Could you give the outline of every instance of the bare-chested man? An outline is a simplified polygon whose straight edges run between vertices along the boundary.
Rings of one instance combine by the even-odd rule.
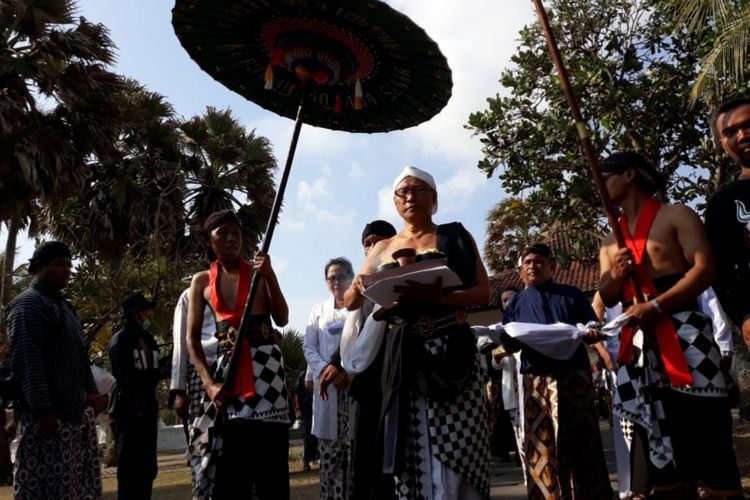
[[[410,248],[419,253],[436,249],[445,254],[449,266],[460,278],[462,285],[451,291],[443,290],[441,283],[423,284],[412,282],[393,289],[401,298],[386,316],[392,324],[386,339],[384,366],[384,473],[393,473],[396,481],[396,497],[400,499],[427,498],[440,494],[442,498],[484,498],[489,496],[489,457],[487,420],[483,381],[479,371],[475,337],[465,319],[465,307],[487,305],[489,296],[488,278],[472,237],[459,223],[437,225],[431,220],[437,209],[437,193],[434,178],[428,173],[415,167],[406,167],[393,183],[394,204],[404,223],[403,229],[393,237],[376,243],[369,253],[360,275],[346,292],[345,303],[349,309],[356,309],[364,303],[362,275],[374,272],[380,264],[389,261],[396,250]]]
[[[725,380],[720,368],[720,353],[712,333],[711,319],[699,312],[697,297],[710,285],[714,275],[714,265],[710,247],[701,221],[690,208],[680,205],[663,205],[651,196],[661,187],[661,178],[653,165],[638,153],[614,153],[601,164],[612,202],[623,210],[620,221],[628,248],[618,249],[611,234],[604,238],[600,254],[601,273],[600,295],[605,305],[612,308],[619,301],[633,317],[632,326],[623,329],[618,357],[619,371],[613,411],[634,423],[631,450],[631,490],[635,496],[659,492],[667,498],[682,498],[699,488],[704,494],[741,495],[739,475],[732,446],[732,432]],[[646,302],[633,304],[632,275],[637,277],[646,296]]]
[[[194,470],[194,498],[251,498],[254,485],[258,499],[289,499],[288,464],[288,431],[289,415],[282,356],[270,319],[282,327],[288,322],[288,307],[267,254],[257,252],[252,265],[241,256],[243,244],[239,221],[233,212],[226,210],[211,214],[203,225],[208,238],[208,256],[212,262],[211,269],[194,274],[189,293],[188,330],[187,345],[193,364],[204,385],[208,400],[194,425],[190,448],[191,460]],[[203,317],[206,304],[212,308],[217,322],[217,337],[219,341],[219,357],[214,365],[208,367],[201,343]],[[233,345],[255,271],[261,274],[260,288],[253,303],[244,343]],[[225,386],[223,382],[228,365],[228,353],[234,347],[240,357],[233,387]]]

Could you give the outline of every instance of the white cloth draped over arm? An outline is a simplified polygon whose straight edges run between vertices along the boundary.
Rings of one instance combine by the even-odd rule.
[[[189,361],[189,355],[186,345],[188,306],[188,288],[181,295],[175,308],[172,327],[173,341],[172,369],[171,373],[170,390],[187,390],[187,369]],[[207,305],[204,310],[201,342],[208,366],[214,362],[217,356],[218,342],[215,337],[216,325],[212,309]]]
[[[489,328],[497,330],[502,329],[510,336],[548,357],[559,360],[570,359],[578,348],[582,338],[590,330],[594,329],[607,336],[618,335],[621,327],[630,317],[624,314],[603,327],[596,323],[572,325],[561,323],[556,323],[547,325],[531,323],[513,322],[502,325],[494,325]]]
[[[172,332],[173,334],[173,347],[172,366],[170,386],[170,390],[187,390],[187,378],[188,354],[186,344],[187,321],[188,305],[188,295],[189,289],[185,289],[180,296],[174,311]]]
[[[714,337],[719,347],[722,356],[731,355],[733,351],[732,330],[726,315],[712,287],[708,287],[698,298],[700,310],[712,320]]]
[[[371,314],[363,321],[361,309],[350,311],[345,324],[341,344],[341,358],[344,369],[350,376],[355,376],[368,368],[378,354],[384,338],[387,322],[374,320]],[[376,305],[372,312],[379,310],[380,306]]]

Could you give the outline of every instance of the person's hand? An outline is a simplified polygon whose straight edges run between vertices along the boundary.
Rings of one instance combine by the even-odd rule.
[[[219,411],[223,410],[231,401],[233,398],[228,388],[225,388],[223,383],[213,381],[205,387],[207,396],[208,396]]]
[[[94,411],[97,416],[99,414],[107,408],[108,404],[108,396],[97,392],[88,392],[87,395],[87,406],[90,406]]]
[[[51,440],[56,436],[59,424],[56,415],[50,410],[46,410],[41,412],[40,413],[38,419],[38,434],[41,439],[45,441]]]
[[[590,345],[596,344],[605,338],[601,333],[595,330],[588,330],[587,332],[581,339],[585,344]]]
[[[186,392],[181,390],[176,390],[174,396],[173,409],[177,417],[178,417],[182,420],[187,420],[189,411],[190,402]]]
[[[500,339],[507,353],[513,353],[517,352],[521,350],[523,346],[522,342],[512,337],[506,332],[502,331],[500,334]]]
[[[338,368],[331,364],[330,364],[325,367],[320,376],[319,383],[319,394],[322,400],[327,400],[328,398],[327,389],[329,385],[335,381],[338,375]]]
[[[613,279],[618,280],[624,279],[626,277],[635,269],[635,260],[632,251],[628,248],[620,248],[616,253],[613,262],[612,268],[610,269],[610,273]]]
[[[305,380],[304,386],[307,391],[312,391],[312,390],[314,386],[314,382],[311,380]]]
[[[645,303],[638,303],[631,306],[626,312],[628,314],[632,316],[630,323],[638,326],[643,329],[649,329],[656,325],[661,318],[662,315],[650,301]]]
[[[255,271],[259,272],[260,275],[264,277],[269,277],[273,274],[273,270],[271,264],[271,259],[269,255],[261,251],[257,251],[255,255],[254,260],[254,265],[253,267]]]
[[[364,275],[358,273],[352,282],[351,286],[359,295],[363,295],[366,288],[364,281]]]
[[[433,283],[424,284],[411,280],[406,280],[404,285],[400,285],[394,286],[393,291],[400,296],[401,299],[425,301],[439,304],[443,296],[442,285],[443,282],[442,277],[438,277]]]
[[[348,389],[349,384],[349,378],[347,373],[343,370],[340,370],[337,375],[333,382],[334,387],[339,391]]]

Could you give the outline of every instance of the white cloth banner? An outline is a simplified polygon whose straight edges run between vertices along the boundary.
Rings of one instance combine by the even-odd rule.
[[[622,314],[604,326],[599,323],[594,323],[571,325],[563,323],[556,323],[547,325],[543,324],[516,322],[492,325],[488,328],[500,332],[504,331],[510,336],[544,355],[557,360],[565,360],[571,358],[579,346],[582,339],[590,330],[594,330],[608,337],[619,336],[620,328],[629,321],[630,315]]]

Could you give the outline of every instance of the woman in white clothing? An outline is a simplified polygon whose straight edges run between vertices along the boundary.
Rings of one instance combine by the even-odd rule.
[[[348,421],[348,403],[346,391],[348,380],[344,371],[339,366],[339,377],[333,384],[335,390],[328,389],[326,400],[321,397],[319,389],[320,376],[330,363],[340,363],[340,360],[331,360],[339,346],[347,311],[343,303],[343,297],[354,276],[352,265],[347,259],[340,257],[330,260],[325,267],[325,280],[331,295],[325,302],[315,305],[312,309],[305,334],[304,343],[304,353],[315,384],[313,404],[313,434],[319,439],[320,467],[320,496],[321,500],[336,499],[348,499],[351,487],[351,469]]]

